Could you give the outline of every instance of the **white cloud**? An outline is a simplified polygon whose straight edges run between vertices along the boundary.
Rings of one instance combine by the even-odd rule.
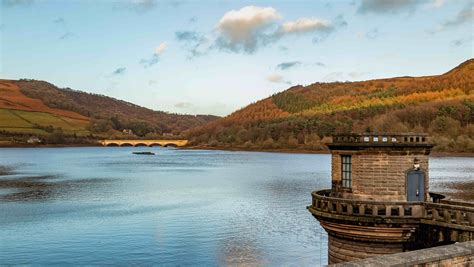
[[[212,47],[233,52],[244,52],[250,54],[254,52],[260,47],[271,44],[288,35],[315,33],[321,34],[320,38],[315,39],[321,40],[338,27],[348,25],[341,16],[336,17],[333,24],[329,21],[317,18],[300,18],[294,21],[280,22],[283,18],[276,9],[269,7],[247,6],[237,10],[232,10],[224,14],[224,15],[217,24],[216,28],[217,36]]]
[[[282,76],[278,74],[272,74],[266,77],[267,82],[268,81],[271,82],[278,83],[283,81],[283,76]]]
[[[155,48],[155,55],[159,55],[158,56],[162,54],[167,48],[168,46],[166,42],[162,42],[159,46]]]
[[[188,102],[178,102],[180,103],[176,103],[174,106],[174,107],[182,109],[189,109],[194,107],[194,105],[192,103]]]
[[[217,26],[218,30],[227,35],[231,38],[235,40],[244,40],[250,37],[257,30],[265,27],[277,20],[279,20],[281,17],[275,9],[271,7],[246,6],[238,10],[232,10],[224,14],[224,15],[220,20]]]
[[[332,30],[331,23],[325,20],[321,20],[316,18],[300,18],[300,19],[283,23],[278,31],[282,34],[305,33],[316,31],[328,31]]]
[[[291,84],[291,81],[285,81],[283,76],[279,74],[275,73],[266,77],[266,80],[269,82],[276,83],[280,83]]]
[[[138,62],[141,64],[146,68],[151,67],[155,65],[160,61],[160,57],[162,53],[166,50],[168,46],[166,42],[162,42],[159,46],[156,47],[153,54],[148,58],[143,58]]]
[[[247,52],[253,52],[259,44],[264,43],[268,37],[265,31],[268,28],[281,18],[281,16],[273,7],[267,7],[247,6],[237,10],[232,10],[224,14],[218,23],[216,27],[221,36],[218,38],[217,42],[219,47],[234,51],[243,50]]]

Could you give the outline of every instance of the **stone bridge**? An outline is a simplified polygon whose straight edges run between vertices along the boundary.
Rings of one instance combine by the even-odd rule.
[[[182,147],[187,145],[188,144],[188,140],[103,140],[99,142],[104,146],[118,146],[122,147],[127,146],[135,146],[133,147],[143,146],[154,147],[152,146],[174,147]]]

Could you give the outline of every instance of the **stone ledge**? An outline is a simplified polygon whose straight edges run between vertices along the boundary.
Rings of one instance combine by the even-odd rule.
[[[462,242],[451,245],[430,248],[413,251],[380,256],[349,262],[331,265],[329,266],[340,267],[346,267],[353,266],[351,267],[364,266],[390,266],[394,267],[405,266],[410,266],[424,264],[428,264],[460,257],[466,257],[466,265],[470,261],[469,257],[474,257],[474,241],[470,241],[468,242]]]

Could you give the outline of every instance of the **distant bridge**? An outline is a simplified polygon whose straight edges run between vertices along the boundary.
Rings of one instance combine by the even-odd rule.
[[[131,146],[135,147],[142,146],[146,146],[151,147],[155,146],[172,147],[180,147],[184,146],[188,144],[188,140],[103,140],[99,142],[104,146],[121,146],[119,147]]]

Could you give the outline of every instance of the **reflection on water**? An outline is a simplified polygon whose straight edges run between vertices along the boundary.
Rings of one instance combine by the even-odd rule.
[[[79,194],[84,196],[87,192],[91,193],[98,188],[106,186],[112,179],[103,179],[99,178],[91,179],[80,179],[68,181],[63,180],[59,180],[60,176],[52,175],[48,175],[25,177],[19,177],[5,172],[0,182],[0,201],[43,201],[66,198],[66,199],[70,199]]]
[[[0,249],[0,263],[5,264],[139,264],[192,265],[282,265],[313,266],[327,263],[327,235],[305,208],[311,201],[310,191],[330,187],[330,156],[323,155],[209,151],[145,148],[156,153],[155,156],[131,155],[136,148],[72,148],[0,149]],[[450,181],[473,181],[472,171],[464,158],[437,158],[432,161],[432,186],[441,190],[455,190],[442,187]],[[458,167],[455,172],[446,172],[445,168]]]
[[[231,239],[227,240],[222,244],[219,244],[221,250],[221,255],[219,255],[219,265],[228,266],[239,266],[243,265],[260,266],[267,265],[269,262],[265,262],[262,251],[259,250],[259,247],[254,240],[244,237],[236,236]]]

